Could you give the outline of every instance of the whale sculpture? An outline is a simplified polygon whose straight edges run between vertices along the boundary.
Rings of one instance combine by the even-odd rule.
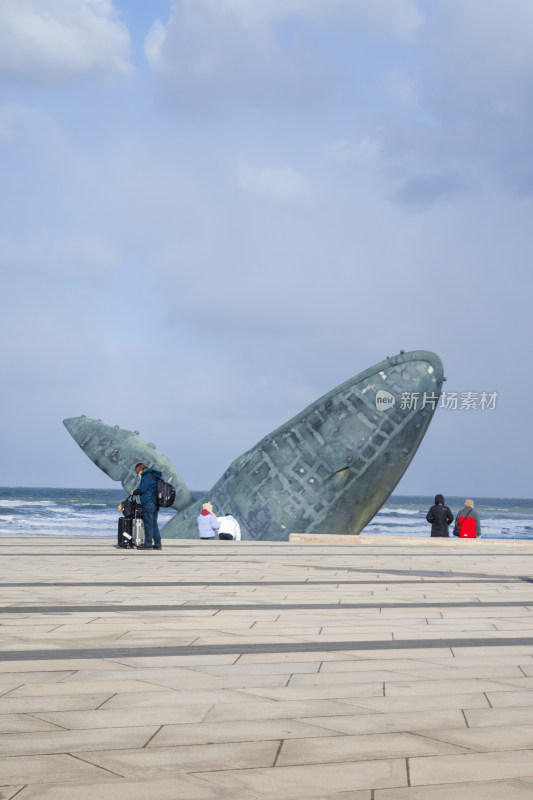
[[[136,434],[84,417],[66,419],[64,424],[83,450],[99,467],[128,491],[137,484],[134,465],[140,460],[162,471],[163,477],[177,488],[174,506],[178,512],[163,528],[163,536],[188,538],[197,536],[196,518],[204,502],[210,500],[219,514],[231,512],[240,522],[243,539],[285,540],[290,532],[315,532],[335,534],[358,534],[369,522],[389,496],[409,465],[430,423],[442,390],[443,370],[439,357],[428,351],[402,352],[357,375],[326,394],[266,437],[232,463],[210,491],[198,501],[194,499],[171,462]]]
[[[176,496],[173,506],[176,510],[181,510],[192,504],[194,499],[172,462],[165,456],[157,451],[155,444],[143,441],[137,431],[133,432],[114,426],[105,425],[101,420],[93,420],[83,415],[79,417],[66,419],[62,422],[69,432],[88,457],[113,480],[119,481],[128,493],[138,485],[139,479],[134,470],[136,463],[143,462],[162,473],[164,479],[176,488]]]

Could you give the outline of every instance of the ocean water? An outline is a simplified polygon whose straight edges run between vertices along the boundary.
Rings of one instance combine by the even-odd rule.
[[[117,507],[128,495],[121,488],[113,489],[3,488],[0,487],[0,535],[9,535],[92,536],[99,537],[116,536],[117,521],[121,514]],[[175,513],[173,509],[160,509],[159,520],[160,528]]]
[[[482,537],[502,539],[533,539],[533,500],[512,498],[474,498],[475,508],[480,517]],[[397,535],[426,537],[430,535],[430,525],[425,520],[428,509],[434,503],[434,497],[422,496],[408,496],[392,495],[387,502],[360,535],[384,536]],[[455,516],[463,508],[465,497],[446,496],[446,502]],[[453,524],[450,528],[450,535],[453,529]]]
[[[116,535],[119,513],[117,506],[127,495],[121,488],[111,489],[0,488],[0,535],[31,535],[112,537]],[[517,539],[533,539],[533,500],[510,498],[474,498],[476,511],[480,514],[483,536],[488,538]],[[392,495],[387,502],[360,535],[385,536],[429,536],[430,527],[425,518],[428,508],[433,502],[433,497]],[[447,497],[446,501],[454,514],[463,507],[464,497]],[[160,528],[175,513],[173,509],[161,509],[159,513]],[[204,492],[192,492],[199,499]]]

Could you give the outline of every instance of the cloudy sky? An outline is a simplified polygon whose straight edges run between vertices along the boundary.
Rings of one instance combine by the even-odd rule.
[[[138,431],[173,460],[191,489],[209,488],[232,459],[334,386],[399,350],[428,349],[442,357],[449,392],[499,393],[495,409],[439,409],[398,493],[531,497],[533,162],[533,4],[528,0],[222,0],[2,0],[0,7],[0,247],[2,360],[0,485],[114,487],[83,454],[62,426],[62,418],[83,414]]]

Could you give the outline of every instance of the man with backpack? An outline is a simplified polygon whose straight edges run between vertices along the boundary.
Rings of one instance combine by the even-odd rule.
[[[157,518],[159,508],[156,500],[157,496],[157,481],[162,477],[162,473],[148,468],[146,464],[140,462],[135,467],[135,472],[142,477],[139,486],[130,492],[130,495],[139,495],[141,503],[145,530],[145,543],[137,549],[149,550],[153,549],[158,550],[162,549],[160,532],[158,527]]]

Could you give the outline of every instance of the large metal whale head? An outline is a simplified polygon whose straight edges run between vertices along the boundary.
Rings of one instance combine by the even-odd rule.
[[[133,432],[104,424],[99,420],[95,420],[82,416],[63,420],[64,425],[87,456],[113,480],[120,481],[124,489],[129,492],[140,482],[134,468],[138,462],[142,462],[155,469],[161,471],[164,479],[176,488],[176,498],[173,506],[177,511],[193,503],[194,499],[172,462],[165,456],[157,451],[154,444],[143,441],[137,432]]]
[[[389,358],[345,382],[316,401],[234,461],[210,491],[200,501],[195,502],[175,469],[174,485],[181,488],[174,507],[180,510],[163,528],[164,535],[172,537],[196,537],[196,518],[203,502],[210,500],[218,513],[232,512],[240,521],[243,538],[282,540],[291,532],[317,532],[335,534],[357,534],[365,527],[389,496],[406,470],[423,438],[438,403],[444,378],[442,364],[437,355],[427,351],[414,351]],[[76,418],[64,423],[85,452],[113,479],[122,481],[125,489],[136,484],[132,467],[136,459],[155,467],[165,457],[155,451],[138,450],[134,459],[130,450],[117,449],[117,429],[89,419],[84,425]]]
[[[249,538],[279,540],[287,538],[290,532],[317,532],[335,534],[358,534],[368,523],[387,499],[405,472],[424,436],[440,397],[443,379],[442,363],[436,354],[426,351],[415,351],[391,357],[345,382],[316,401],[234,461],[221,478],[202,500],[168,522],[165,528],[165,535],[184,536],[195,535],[194,522],[200,506],[208,498],[221,513],[229,511],[241,521],[241,527]]]

